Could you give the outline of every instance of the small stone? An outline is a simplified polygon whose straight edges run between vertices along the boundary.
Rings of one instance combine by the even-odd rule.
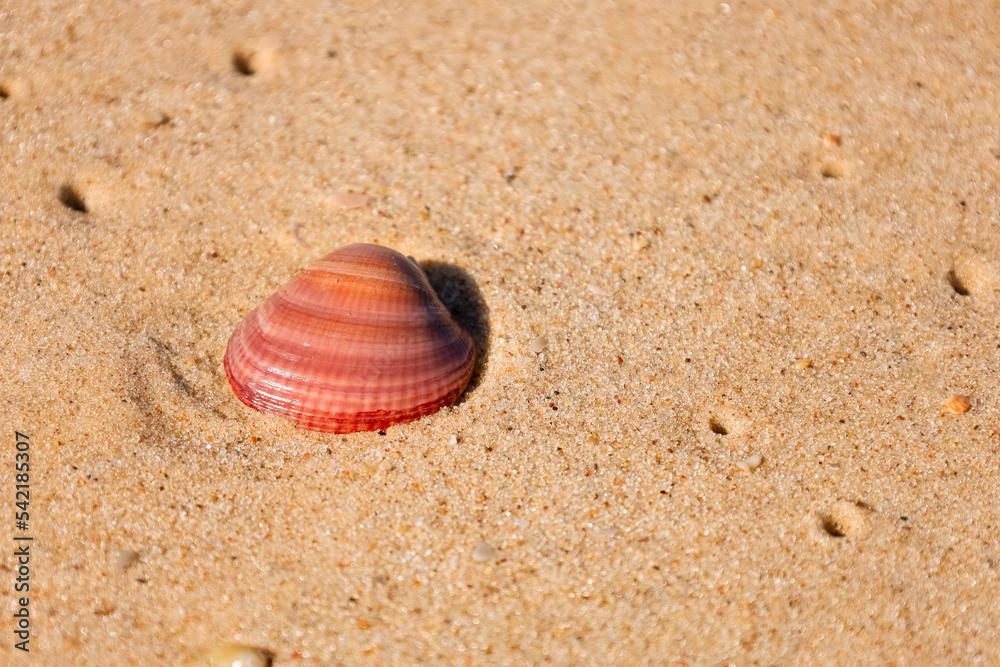
[[[650,247],[650,241],[646,238],[642,236],[635,236],[632,241],[632,245],[635,251],[641,251],[646,249]]]
[[[812,362],[810,358],[806,357],[795,362],[794,367],[798,369],[806,369],[812,367]]]
[[[954,395],[945,402],[944,406],[950,411],[955,414],[962,414],[968,412],[971,408],[971,402],[968,396],[961,395]]]
[[[531,341],[530,346],[533,353],[538,354],[544,352],[547,348],[548,344],[547,339],[543,336],[538,336]]]
[[[828,147],[841,146],[842,140],[840,136],[832,133],[827,133],[824,138],[824,142]]]
[[[748,457],[737,464],[737,467],[744,472],[752,472],[762,464],[764,458],[759,454],[755,454]]]
[[[217,648],[205,655],[206,660],[200,663],[213,667],[270,667],[273,657],[270,652],[252,646],[233,644],[229,644]]]
[[[150,127],[157,127],[169,123],[170,119],[166,114],[158,110],[145,110],[136,114],[136,120],[140,125],[144,125]]]
[[[116,566],[122,570],[126,570],[138,563],[140,556],[138,552],[133,550],[125,550],[119,554],[116,560]]]
[[[472,551],[472,558],[476,561],[482,562],[496,559],[498,555],[495,549],[483,540],[479,540]]]

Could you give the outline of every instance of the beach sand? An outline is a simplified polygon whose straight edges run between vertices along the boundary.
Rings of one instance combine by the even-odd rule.
[[[0,7],[0,369],[5,545],[0,663],[28,665],[234,664],[228,644],[247,646],[275,665],[994,664],[1000,661],[1000,411],[1000,185],[1000,19],[995,6],[934,1],[812,3],[674,2],[299,2],[7,2]],[[374,241],[413,256],[477,340],[481,361],[469,389],[454,407],[380,433],[325,435],[296,429],[279,416],[257,414],[232,396],[221,364],[228,337],[242,318],[297,271],[339,246]],[[30,654],[15,648],[20,597],[29,599]],[[17,526],[15,482],[30,485],[29,520]],[[28,592],[15,592],[23,545],[30,544]],[[28,442],[29,478],[14,477],[18,441]]]

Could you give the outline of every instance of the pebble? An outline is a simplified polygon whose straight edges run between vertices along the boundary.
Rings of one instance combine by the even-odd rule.
[[[741,470],[747,472],[751,472],[760,466],[763,461],[763,457],[759,454],[755,454],[748,457],[737,464],[737,467]]]
[[[495,549],[483,540],[479,540],[472,551],[472,559],[481,562],[497,559],[498,555]]]
[[[131,550],[125,550],[119,554],[116,560],[116,564],[119,569],[126,570],[139,562],[140,555],[137,551]]]
[[[538,354],[544,352],[547,348],[548,344],[547,339],[543,336],[539,336],[534,339],[530,342],[530,347],[533,353]]]
[[[136,114],[136,120],[138,124],[150,127],[158,127],[166,124],[170,122],[170,118],[164,113],[161,110],[142,110]]]

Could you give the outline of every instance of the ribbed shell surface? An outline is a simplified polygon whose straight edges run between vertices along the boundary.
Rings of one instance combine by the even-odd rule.
[[[381,429],[429,414],[458,399],[471,377],[475,356],[472,337],[451,318],[418,265],[394,250],[371,244],[355,244],[338,249],[295,276],[242,320],[229,340],[223,364],[236,397],[258,411],[282,413],[302,428],[335,433]]]

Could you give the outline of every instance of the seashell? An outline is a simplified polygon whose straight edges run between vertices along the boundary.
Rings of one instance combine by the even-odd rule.
[[[944,403],[945,408],[955,414],[963,414],[967,412],[971,409],[972,405],[969,397],[962,395],[954,395]]]
[[[351,244],[328,254],[311,267],[300,272],[256,308],[237,326],[228,343],[223,365],[234,393],[243,403],[259,411],[281,413],[303,428],[337,434],[380,429],[427,415],[456,400],[466,386],[472,373],[476,353],[471,336],[452,319],[416,262],[393,250],[371,244]]]

